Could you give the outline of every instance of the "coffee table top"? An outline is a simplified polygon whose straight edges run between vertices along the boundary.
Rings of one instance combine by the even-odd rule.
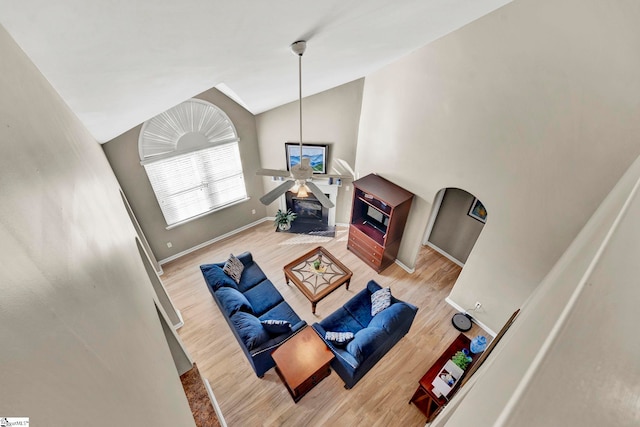
[[[272,356],[281,374],[292,389],[295,389],[308,379],[322,367],[330,362],[335,357],[331,351],[318,335],[312,327],[307,326],[275,350],[272,354]]]
[[[303,293],[311,302],[318,302],[334,290],[352,278],[352,272],[323,247],[319,246],[286,265],[284,269],[285,274]],[[315,269],[313,265],[316,260],[320,261],[321,265],[320,269]]]

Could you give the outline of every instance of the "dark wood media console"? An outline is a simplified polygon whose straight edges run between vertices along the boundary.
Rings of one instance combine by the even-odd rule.
[[[460,334],[450,345],[419,381],[419,384],[409,403],[413,403],[427,418],[427,422],[431,422],[440,411],[453,396],[462,382],[462,378],[458,381],[447,397],[437,395],[433,390],[432,382],[448,360],[452,358],[456,352],[465,348],[469,349],[471,340],[463,334]],[[478,360],[479,355],[472,355],[473,361],[465,373],[469,372],[474,363]]]
[[[395,261],[413,198],[412,193],[377,175],[371,174],[353,182],[354,191],[349,236],[347,248],[379,273]]]

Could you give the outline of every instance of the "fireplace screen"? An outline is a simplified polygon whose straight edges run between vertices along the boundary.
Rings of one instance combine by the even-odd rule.
[[[308,199],[304,199],[292,198],[292,209],[297,215],[299,219],[310,219],[322,221],[323,217],[322,212],[322,206],[320,202],[316,200]]]

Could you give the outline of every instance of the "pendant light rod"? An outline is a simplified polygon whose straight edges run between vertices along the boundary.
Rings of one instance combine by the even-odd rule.
[[[294,54],[298,55],[299,63],[299,136],[300,158],[300,164],[302,164],[302,129],[303,125],[302,120],[302,57],[306,49],[306,41],[300,40],[291,44],[290,48]]]
[[[302,129],[303,125],[302,120],[302,55],[298,56],[299,62],[299,133],[300,155],[300,162],[302,162]]]

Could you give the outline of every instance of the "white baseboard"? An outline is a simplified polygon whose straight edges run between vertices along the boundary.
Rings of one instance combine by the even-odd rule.
[[[415,268],[411,268],[407,266],[403,263],[397,259],[396,258],[395,263],[398,265],[403,269],[410,274],[414,273],[415,272]]]
[[[275,219],[272,217],[265,217],[237,229],[231,231],[215,238],[198,245],[169,257],[159,261],[160,266],[188,254],[207,246],[231,236],[253,227],[263,222]]]
[[[428,246],[447,258],[459,266],[463,268],[465,264],[461,261],[455,258],[427,240],[426,245]]]
[[[495,332],[483,323],[479,321],[474,317],[470,314],[468,315],[471,316],[472,321],[482,328],[483,330],[493,337],[494,337],[498,334]],[[457,310],[462,313],[468,314],[467,310],[462,307],[453,301],[448,297],[446,297],[445,300],[446,302]]]
[[[174,329],[175,330],[177,331],[179,329],[183,326],[184,326],[184,321],[180,311],[177,309],[176,308],[176,313],[179,319],[179,321],[177,324],[173,325]]]
[[[227,425],[220,408],[218,403],[214,395],[209,382],[206,378],[203,378],[209,397],[213,405],[214,409],[216,413],[221,426],[223,427],[227,427]]]

